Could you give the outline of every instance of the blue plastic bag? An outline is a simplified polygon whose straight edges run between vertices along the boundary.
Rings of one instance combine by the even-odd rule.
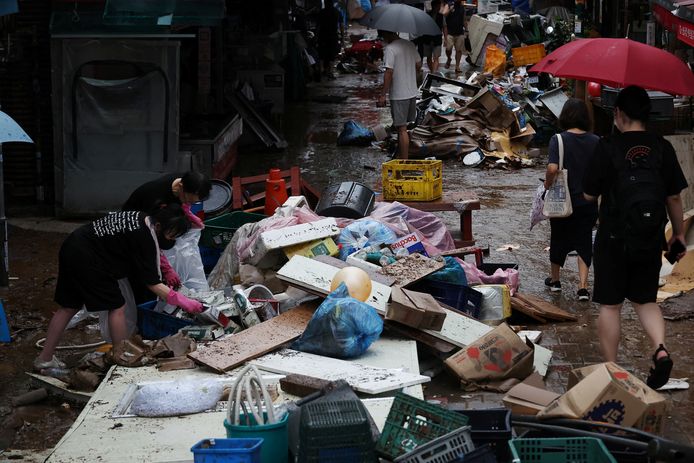
[[[346,286],[343,282],[336,290],[329,294],[313,315],[301,337],[292,344],[292,348],[300,351],[338,358],[351,358],[359,356],[367,350],[371,343],[379,338],[383,328],[383,321],[374,308],[367,304],[350,297]]]
[[[445,256],[445,267],[429,275],[424,279],[428,280],[439,281],[467,286],[467,278],[464,270],[454,257],[449,256]]]
[[[389,244],[398,238],[391,229],[379,222],[373,220],[363,219],[354,222],[342,229],[340,234],[337,239],[337,244],[341,246],[338,257],[342,260],[346,260],[349,255],[365,247],[374,245]]]
[[[373,131],[358,124],[355,121],[351,120],[344,123],[343,130],[339,135],[337,141],[337,146],[367,146],[376,139]]]

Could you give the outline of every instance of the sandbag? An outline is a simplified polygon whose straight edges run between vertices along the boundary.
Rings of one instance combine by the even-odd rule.
[[[292,348],[304,352],[338,358],[351,358],[359,356],[365,352],[372,343],[379,338],[383,328],[383,322],[374,308],[367,304],[350,297],[346,285],[342,282],[336,290],[329,294],[313,315],[301,337],[293,343]]]

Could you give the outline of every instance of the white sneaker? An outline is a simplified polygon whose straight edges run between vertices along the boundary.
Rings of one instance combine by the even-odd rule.
[[[54,368],[66,369],[66,364],[58,359],[54,355],[50,361],[42,361],[38,356],[34,361],[33,366],[36,371],[39,371],[43,369]]]

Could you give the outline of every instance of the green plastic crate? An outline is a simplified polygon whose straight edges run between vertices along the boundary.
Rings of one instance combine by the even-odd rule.
[[[401,455],[410,452],[419,446],[467,425],[468,421],[467,417],[458,413],[410,396],[401,392],[398,392],[389,412],[384,428],[376,448],[378,453],[392,460]]]
[[[609,452],[602,441],[596,438],[587,438],[548,438],[526,439],[514,439],[508,441],[513,457],[513,463],[617,463],[615,459]]]
[[[265,218],[265,215],[239,211],[235,212],[227,213],[215,218],[209,219],[204,222],[205,227],[202,231],[198,246],[203,246],[222,249],[226,247],[231,240],[235,232],[244,224],[257,222]]]

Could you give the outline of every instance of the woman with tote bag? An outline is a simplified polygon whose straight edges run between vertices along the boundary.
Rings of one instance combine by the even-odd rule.
[[[590,294],[587,288],[588,272],[592,259],[592,231],[597,219],[597,205],[584,200],[582,188],[582,179],[599,138],[590,132],[591,124],[587,106],[583,100],[572,98],[564,104],[559,119],[559,124],[562,132],[552,137],[549,144],[549,155],[544,184],[546,191],[544,212],[550,219],[551,236],[550,247],[551,276],[545,280],[545,285],[552,291],[561,291],[560,271],[569,252],[574,251],[578,252],[579,286],[577,294],[578,300],[585,301],[589,300]],[[569,195],[565,195],[567,184]]]

